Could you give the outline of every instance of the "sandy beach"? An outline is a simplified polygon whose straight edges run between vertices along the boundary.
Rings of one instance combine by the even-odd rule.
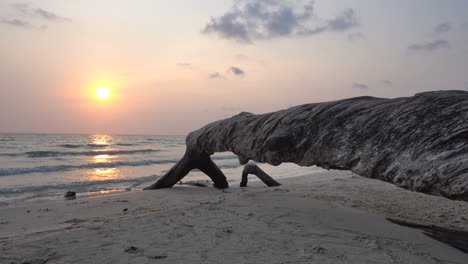
[[[250,182],[247,188],[233,187],[225,190],[178,185],[171,189],[127,193],[86,199],[66,200],[43,203],[31,203],[0,209],[0,263],[7,263],[466,263],[468,255],[424,235],[421,231],[392,224],[384,217],[395,217],[423,223],[468,229],[468,203],[406,191],[383,182],[364,178],[348,172],[330,171],[324,173],[282,180],[282,186],[269,188],[256,181]]]

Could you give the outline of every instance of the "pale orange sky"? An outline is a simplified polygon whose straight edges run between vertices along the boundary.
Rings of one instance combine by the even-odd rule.
[[[299,1],[232,0],[178,1],[74,1],[46,0],[29,2],[1,0],[0,8],[0,132],[159,134],[185,134],[210,122],[245,111],[260,113],[278,110],[294,105],[364,95],[387,97],[407,96],[418,92],[443,89],[468,89],[468,2],[453,0],[386,1],[382,0],[344,1],[335,0]],[[94,90],[102,85],[112,90],[109,100],[97,100]]]

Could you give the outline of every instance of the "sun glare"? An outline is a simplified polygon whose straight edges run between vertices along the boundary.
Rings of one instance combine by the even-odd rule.
[[[97,97],[101,99],[105,99],[109,97],[110,95],[110,90],[106,87],[100,87],[96,89],[96,93]]]

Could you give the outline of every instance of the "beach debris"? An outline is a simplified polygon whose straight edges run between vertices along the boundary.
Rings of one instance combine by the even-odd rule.
[[[247,187],[248,178],[248,174],[252,174],[256,176],[269,187],[274,187],[282,185],[276,181],[269,175],[256,165],[252,164],[247,164],[246,166],[245,164],[242,174],[242,180],[240,184],[240,187]]]
[[[136,253],[140,252],[141,250],[134,246],[131,246],[127,247],[124,251],[124,252],[133,254]]]
[[[68,200],[71,200],[76,199],[76,192],[72,191],[68,191],[64,194],[64,198]]]
[[[229,234],[229,235],[233,233],[234,232],[232,228],[233,227],[228,227],[226,228],[225,228],[221,231],[225,233],[225,234]]]
[[[198,169],[210,177],[216,187],[222,189],[229,187],[226,177],[210,157],[213,153],[229,151],[237,155],[240,164],[245,165],[251,160],[276,166],[284,162],[293,163],[303,166],[316,166],[326,169],[348,170],[365,177],[379,179],[409,190],[455,199],[468,201],[468,114],[468,91],[447,90],[419,93],[410,97],[401,97],[392,99],[364,96],[329,102],[306,104],[274,112],[256,115],[251,113],[244,112],[229,118],[211,123],[189,134],[186,138],[186,153],[167,173],[146,189],[170,188],[185,177],[191,170]]]
[[[168,255],[159,251],[159,250],[151,248],[147,248],[149,249],[145,249],[144,255],[148,258],[153,259],[164,259],[168,257]]]
[[[149,258],[154,259],[164,259],[168,257],[167,255],[145,255]]]
[[[391,222],[403,226],[417,229],[422,230],[424,234],[434,239],[458,249],[465,253],[468,253],[468,231],[460,229],[450,228],[443,227],[434,225],[428,225],[411,222],[405,220],[392,218],[385,218]]]
[[[326,253],[326,249],[324,247],[320,246],[315,246],[314,245],[313,250],[316,254],[324,254]]]

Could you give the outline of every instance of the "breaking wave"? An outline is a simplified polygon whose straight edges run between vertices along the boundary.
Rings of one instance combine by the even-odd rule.
[[[27,156],[33,158],[45,157],[66,156],[84,156],[107,155],[125,155],[143,153],[152,153],[164,151],[159,149],[140,149],[138,150],[114,150],[92,151],[79,151],[75,152],[57,151],[33,151],[18,153],[0,153],[0,156]]]
[[[129,161],[98,163],[93,163],[77,165],[68,165],[46,166],[41,166],[29,168],[8,168],[0,169],[0,176],[9,176],[13,175],[33,173],[50,172],[67,171],[81,169],[109,168],[121,167],[126,166],[133,166],[131,167],[159,164],[172,164],[178,162],[178,159],[166,159],[164,160],[153,160],[133,161]],[[236,168],[241,166],[236,163],[231,163],[229,164],[221,164],[218,168]],[[222,159],[226,160],[227,158],[225,155],[220,157],[211,157],[215,160]]]
[[[107,168],[127,166],[142,166],[156,164],[162,164],[175,163],[177,160],[144,160],[142,161],[115,162],[101,163],[93,163],[77,165],[69,165],[47,166],[41,166],[29,168],[10,168],[0,169],[0,176],[8,176],[12,175],[32,173],[39,172],[48,172],[67,171],[81,169]]]

